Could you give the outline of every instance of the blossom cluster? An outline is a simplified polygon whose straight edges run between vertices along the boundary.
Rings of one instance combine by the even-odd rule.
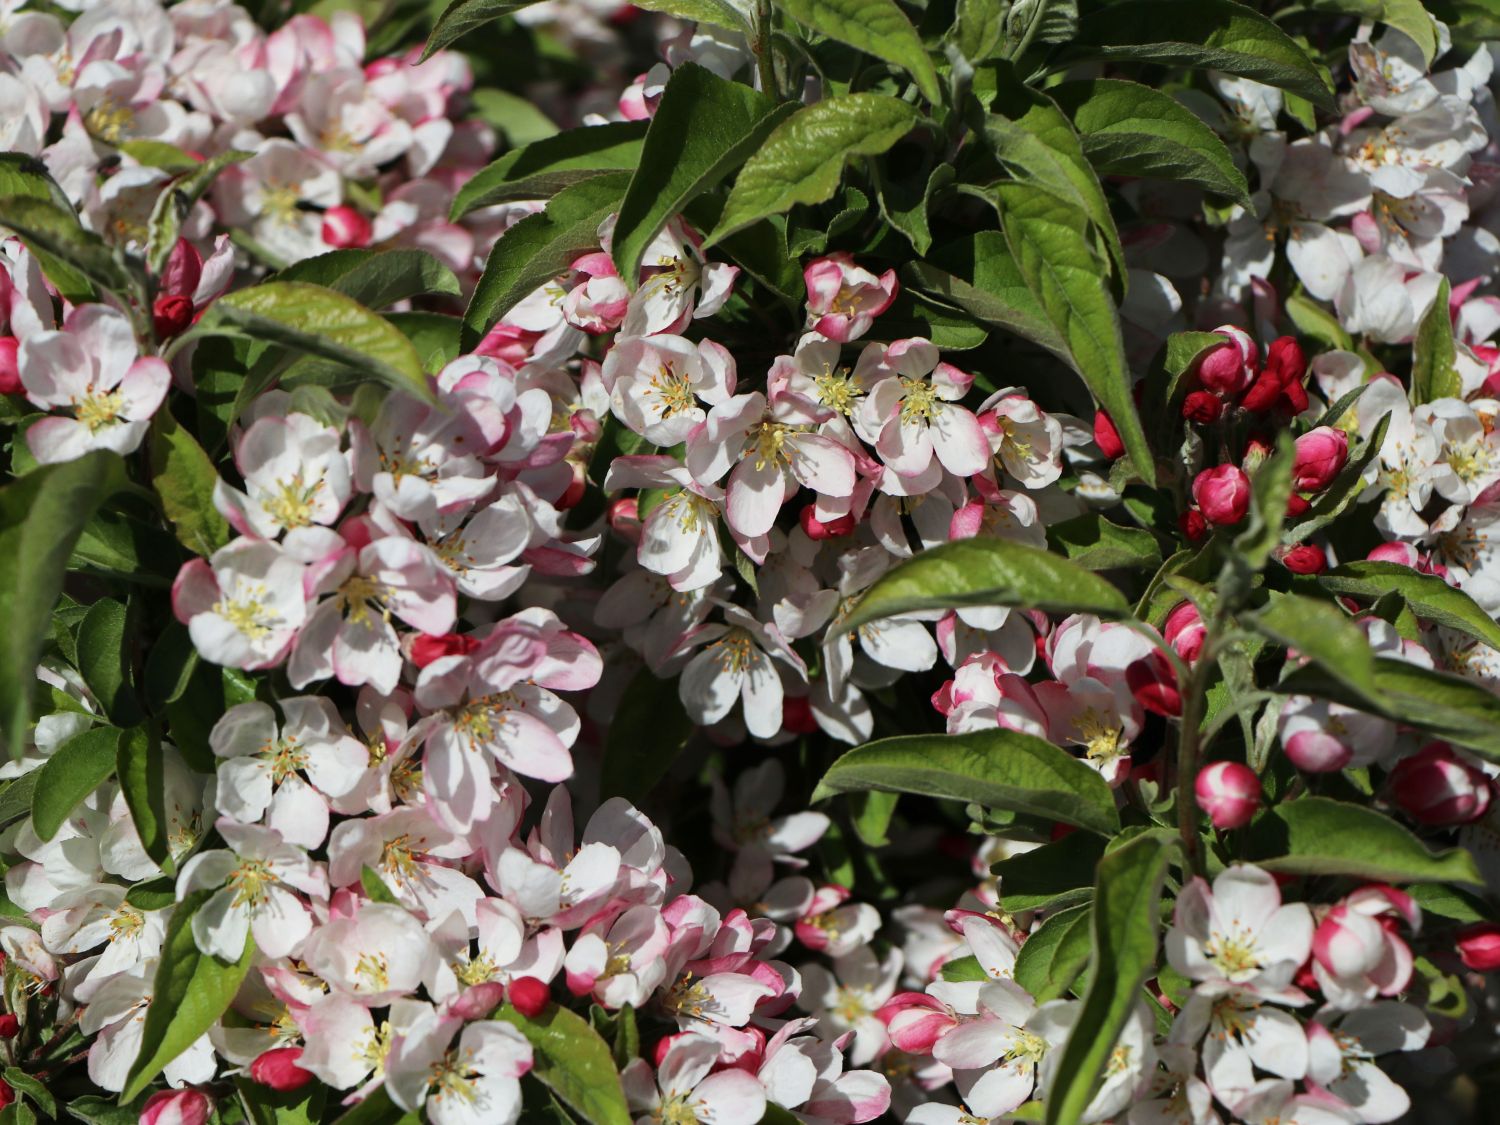
[[[618,275],[612,213],[560,270],[413,385],[378,395],[263,388],[227,419],[202,506],[223,540],[181,563],[160,603],[198,665],[235,690],[197,734],[174,720],[156,746],[157,848],[121,778],[93,786],[55,826],[25,815],[5,829],[5,1038],[30,1037],[14,1065],[55,1076],[41,1024],[75,1028],[93,1087],[133,1094],[168,939],[244,973],[227,1012],[170,1060],[137,1108],[148,1125],[197,1122],[247,1089],[289,1094],[318,1083],[342,1107],[380,1098],[440,1125],[518,1121],[538,1050],[526,1028],[563,1010],[614,1028],[620,1092],[640,1122],[754,1124],[774,1106],[811,1125],[852,1125],[890,1115],[924,1125],[1000,1121],[1050,1094],[1074,1037],[1090,1037],[1079,974],[1047,989],[1018,965],[1028,941],[1083,903],[1064,895],[1014,908],[992,866],[1068,845],[1072,825],[1033,820],[909,825],[898,849],[952,861],[901,886],[862,884],[839,858],[863,831],[832,808],[809,809],[800,766],[813,740],[859,746],[896,713],[913,729],[1019,733],[1067,750],[1122,809],[1161,812],[1170,792],[1163,731],[1194,708],[1182,688],[1216,656],[1212,601],[1184,583],[1153,625],[974,601],[845,625],[862,595],[922,551],[972,539],[1054,549],[1053,528],[1126,505],[1132,478],[1118,419],[936,344],[898,316],[899,275],[845,248],[804,255],[802,297],[769,342],[745,346],[750,272],[680,214],[651,239],[636,277]],[[1129,181],[1127,347],[1150,357],[1178,329],[1205,330],[1167,409],[1180,481],[1170,511],[1134,515],[1148,539],[1189,550],[1256,525],[1257,473],[1290,447],[1285,517],[1307,531],[1271,552],[1279,590],[1360,560],[1443,580],[1500,619],[1500,295],[1499,131],[1488,48],[1430,75],[1412,39],[1364,24],[1351,44],[1337,119],[1289,140],[1281,91],[1224,74],[1182,100],[1222,133],[1259,188],[1208,234],[1200,204]],[[547,200],[516,199],[451,217],[455,195],[494,155],[496,132],[470,111],[471,66],[456,50],[371,58],[358,16],[298,14],[270,33],[222,0],[99,0],[70,15],[18,6],[0,21],[0,146],[39,159],[93,234],[132,259],[146,255],[157,199],[182,170],[224,158],[153,274],[150,308],[64,295],[35,244],[0,245],[0,374],[15,473],[104,451],[152,461],[150,435],[201,406],[214,303],[277,270],[339,249],[421,250],[471,293],[491,250]],[[1500,928],[1469,902],[1426,901],[1382,878],[1332,879],[1220,855],[1177,888],[1162,964],[1126,1021],[1083,1122],[1383,1123],[1405,1115],[1413,1098],[1390,1072],[1444,1074],[1450,1042],[1495,1012],[1440,1010],[1440,983],[1477,994],[1500,963]],[[1189,790],[1226,849],[1275,796],[1354,785],[1413,830],[1471,852],[1491,894],[1500,893],[1500,769],[1477,753],[1350,702],[1273,690],[1254,732],[1278,781],[1228,757],[1206,764]],[[745,40],[647,14],[660,55],[638,78],[613,13],[555,0],[521,13],[600,61],[615,88],[578,97],[578,121],[650,121],[669,75],[690,62],[727,77],[754,69]],[[600,788],[600,758],[618,714],[645,680],[664,681],[703,745],[700,809],[654,813]],[[1350,618],[1375,655],[1500,690],[1500,654],[1451,619],[1399,617],[1349,595]],[[70,741],[121,719],[62,649],[37,669],[42,712],[4,780],[40,773]],[[1384,363],[1421,331],[1446,291],[1456,392],[1417,403]],[[1344,509],[1367,513],[1357,535],[1334,534]],[[1289,310],[1317,308],[1322,338]]]

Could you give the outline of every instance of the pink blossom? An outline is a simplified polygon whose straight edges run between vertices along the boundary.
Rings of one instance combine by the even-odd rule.
[[[894,300],[898,289],[895,270],[888,270],[878,276],[855,264],[851,254],[838,252],[809,262],[803,271],[808,297],[809,326],[825,338],[842,343],[858,339],[869,331],[875,317],[886,311]]]

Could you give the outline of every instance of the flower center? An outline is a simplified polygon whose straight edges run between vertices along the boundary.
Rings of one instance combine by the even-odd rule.
[[[370,576],[355,575],[347,579],[340,588],[337,595],[340,607],[346,621],[358,625],[365,624],[373,613],[378,614],[384,619],[389,620],[389,611],[384,603],[392,593],[391,589]]]
[[[278,615],[270,611],[265,604],[266,591],[264,586],[258,583],[250,585],[239,591],[236,597],[223,596],[215,604],[212,611],[227,621],[238,631],[253,641],[264,639],[280,619]]]
[[[933,385],[925,380],[901,377],[901,383],[905,392],[901,407],[901,419],[903,423],[930,422],[934,419],[941,408],[942,404]]]
[[[308,526],[313,523],[313,503],[324,482],[321,478],[305,484],[300,471],[289,481],[279,482],[279,490],[261,504],[273,519],[284,528],[290,529]]]
[[[125,405],[123,395],[119,392],[104,392],[92,391],[74,402],[75,417],[88,428],[91,434],[117,421]]]

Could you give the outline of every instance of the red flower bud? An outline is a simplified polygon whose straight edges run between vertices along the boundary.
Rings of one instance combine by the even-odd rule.
[[[1225,326],[1215,331],[1225,338],[1225,343],[1211,349],[1200,358],[1197,365],[1197,378],[1203,387],[1224,395],[1236,395],[1249,386],[1254,376],[1254,367],[1258,352],[1256,345],[1245,332],[1232,326]]]
[[[351,207],[340,205],[328,209],[325,213],[321,231],[323,242],[338,249],[362,248],[368,245],[372,236],[372,225],[366,217]]]
[[[158,340],[166,340],[176,336],[192,324],[195,309],[191,298],[179,295],[158,296],[153,305],[153,329]]]
[[[528,1018],[534,1018],[546,1008],[551,999],[550,990],[547,984],[533,977],[522,977],[511,982],[508,991],[509,1001],[520,1013]]]
[[[1500,969],[1500,926],[1493,923],[1483,922],[1474,924],[1459,931],[1457,937],[1457,949],[1460,957],[1466,967],[1479,972],[1490,972]]]
[[[1400,762],[1391,772],[1388,783],[1393,800],[1409,816],[1420,823],[1435,826],[1448,826],[1472,822],[1482,816],[1489,806],[1491,793],[1488,779],[1484,773],[1460,759],[1446,743],[1434,742],[1425,746],[1416,754]]]
[[[1311,508],[1311,503],[1305,498],[1293,493],[1288,498],[1286,509],[1286,516],[1295,518],[1302,515]]]
[[[1303,543],[1288,549],[1282,554],[1280,560],[1287,569],[1296,574],[1305,575],[1323,573],[1327,568],[1328,562],[1325,552],[1317,546]]]
[[[819,729],[808,697],[785,695],[783,699],[783,729],[793,734],[810,734]]]
[[[1294,487],[1298,492],[1318,492],[1330,485],[1345,465],[1348,455],[1348,437],[1343,431],[1323,425],[1296,439],[1293,471]]]
[[[298,1065],[303,1053],[301,1048],[285,1047],[266,1050],[251,1063],[250,1074],[252,1080],[279,1092],[286,1092],[300,1088],[313,1080],[314,1075]]]
[[[19,1033],[19,1019],[15,1014],[11,1013],[0,1014],[0,1040],[8,1040],[13,1038]]]
[[[1232,464],[1224,464],[1197,474],[1192,486],[1193,498],[1204,518],[1215,526],[1233,526],[1245,517],[1250,503],[1250,482],[1244,471]]]
[[[420,668],[424,668],[440,658],[455,655],[466,655],[478,647],[479,642],[474,636],[450,633],[439,635],[431,635],[419,634],[411,639],[409,657]]]
[[[828,521],[817,520],[814,504],[808,504],[799,513],[799,523],[808,538],[817,541],[845,536],[851,534],[857,525],[855,517],[850,513]]]
[[[1181,714],[1181,697],[1174,670],[1161,653],[1153,652],[1150,656],[1133,662],[1126,668],[1126,684],[1136,701],[1148,711],[1168,717],[1175,717]]]
[[[1179,516],[1179,525],[1182,532],[1189,542],[1195,545],[1202,542],[1208,535],[1208,528],[1207,523],[1201,513],[1190,508]]]
[[[1189,393],[1184,400],[1181,413],[1185,419],[1203,425],[1211,424],[1220,418],[1223,408],[1223,400],[1209,392],[1200,390]]]
[[[1202,767],[1195,780],[1195,794],[1198,805],[1209,817],[1215,828],[1222,829],[1239,828],[1249,823],[1261,802],[1262,792],[1259,780],[1254,772],[1241,763],[1229,761],[1216,761]]]
[[[201,1091],[189,1087],[175,1090],[163,1090],[153,1094],[143,1105],[139,1119],[139,1125],[205,1125],[212,1113],[212,1101]]]
[[[1104,410],[1098,410],[1095,416],[1093,428],[1094,440],[1104,457],[1112,461],[1124,455],[1124,445],[1110,416]]]
[[[7,1107],[15,1101],[15,1093],[13,1087],[2,1079],[0,1079],[0,1109]]]
[[[13,394],[22,393],[24,389],[19,375],[18,364],[19,340],[12,336],[0,337],[0,394]]]

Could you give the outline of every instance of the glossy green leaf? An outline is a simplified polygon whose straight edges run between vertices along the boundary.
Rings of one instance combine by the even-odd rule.
[[[509,91],[488,87],[481,87],[471,91],[469,96],[476,116],[501,132],[511,148],[518,148],[559,133],[558,127],[543,111],[526,98]]]
[[[1097,513],[1085,513],[1079,516],[1050,525],[1047,529],[1048,547],[1077,565],[1093,571],[1118,568],[1159,567],[1162,562],[1160,548],[1155,537],[1144,529],[1124,527],[1105,519]]]
[[[250,966],[254,951],[253,939],[247,935],[245,951],[238,962],[226,965],[197,949],[191,926],[193,915],[216,891],[209,890],[191,894],[176,907],[169,921],[152,990],[152,999],[145,1016],[140,1052],[132,1066],[121,1098],[128,1102],[143,1092],[164,1068],[219,1020],[233,999]]]
[[[883,575],[855,604],[838,626],[850,632],[871,621],[911,611],[985,605],[1037,609],[1052,613],[1092,613],[1109,619],[1129,615],[1129,605],[1116,587],[1086,569],[1045,550],[1001,539],[974,538],[955,541],[921,552]]]
[[[393,1103],[383,1084],[377,1086],[362,1100],[347,1111],[333,1119],[335,1125],[420,1125],[423,1119],[420,1114],[405,1112]]]
[[[940,971],[941,980],[951,982],[988,982],[990,978],[977,958],[971,955],[945,962]]]
[[[1423,318],[1413,341],[1413,363],[1411,383],[1411,399],[1417,405],[1443,398],[1462,398],[1464,392],[1456,364],[1457,354],[1449,305],[1450,285],[1445,277],[1441,282],[1432,304]]]
[[[117,454],[98,450],[72,462],[42,467],[0,489],[0,619],[6,623],[0,642],[0,728],[12,757],[19,757],[25,745],[36,666],[50,629],[51,613],[61,591],[66,566],[81,533],[104,499],[124,484],[123,464]]]
[[[1075,1026],[1079,1033],[1070,1035],[1053,1074],[1045,1109],[1047,1125],[1073,1125],[1080,1120],[1099,1086],[1121,1030],[1141,998],[1141,986],[1154,970],[1161,926],[1160,909],[1163,885],[1174,845],[1155,833],[1139,836],[1106,855],[1099,863],[1091,918],[1092,936],[1089,982]]]
[[[1023,278],[1000,231],[984,231],[933,250],[926,261],[911,262],[902,269],[905,282],[954,305],[985,325],[1005,329],[1037,344],[1069,363],[1072,354]]]
[[[1014,968],[1014,980],[1040,1003],[1068,996],[1071,985],[1088,965],[1091,952],[1091,908],[1085,904],[1051,914],[1030,935],[1022,946]]]
[[[1076,832],[1029,851],[1021,852],[994,863],[990,870],[997,880],[1002,906],[1010,912],[1039,909],[1062,910],[1092,898],[1095,869],[1104,852],[1106,841],[1090,833]]]
[[[1195,185],[1250,207],[1248,185],[1224,143],[1203,121],[1170,96],[1143,84],[1113,79],[1069,81],[1049,89],[1049,94],[1072,120],[1088,159],[1102,173],[1148,178]]]
[[[942,95],[937,73],[914,26],[894,0],[780,0],[778,6],[804,26],[907,71],[915,80],[923,96],[933,104],[941,103]]]
[[[1417,615],[1433,623],[1465,634],[1493,648],[1500,649],[1500,625],[1466,593],[1450,585],[1440,577],[1397,564],[1374,561],[1357,561],[1340,566],[1317,579],[1319,585],[1336,594],[1375,600],[1391,592],[1399,594]]]
[[[996,729],[956,735],[913,735],[880,739],[844,753],[824,774],[814,794],[814,801],[836,794],[872,790],[909,793],[973,803],[1061,821],[1104,834],[1119,831],[1119,820],[1112,794],[1099,773],[1064,750],[1044,740],[1015,731]]]
[[[114,772],[117,745],[121,732],[114,727],[98,726],[83,731],[69,738],[49,757],[41,768],[32,799],[32,826],[38,837],[45,841],[52,838],[77,805]]]
[[[536,1016],[528,1019],[507,1003],[496,1017],[519,1028],[534,1048],[534,1065],[530,1073],[551,1089],[559,1098],[591,1125],[629,1125],[631,1119],[610,1048],[584,1019],[566,1008],[553,1003]]]
[[[78,629],[78,668],[91,692],[111,721],[119,725],[129,725],[139,721],[142,712],[134,690],[132,664],[132,644],[126,604],[106,597],[90,606]]]
[[[458,297],[461,293],[459,281],[450,268],[425,251],[405,248],[391,248],[382,250],[358,249],[336,250],[300,261],[275,274],[273,280],[283,282],[303,282],[322,286],[344,294],[371,310],[379,310],[408,298],[435,294]]]
[[[600,793],[605,796],[621,796],[639,805],[667,772],[693,736],[696,726],[687,715],[679,698],[679,687],[677,678],[661,679],[644,666],[633,678],[618,707],[612,715],[606,738],[600,777]]]
[[[684,21],[709,24],[748,35],[751,31],[745,15],[732,3],[727,0],[642,0],[634,6],[645,10],[665,14]]]
[[[207,557],[230,540],[230,527],[213,502],[214,489],[219,478],[212,462],[192,435],[177,423],[170,409],[164,406],[152,420],[148,447],[153,487],[161,500],[163,511],[172,525],[178,541],[196,554]]]
[[[440,13],[427,40],[422,56],[424,62],[436,52],[449,46],[465,35],[499,18],[529,6],[538,0],[453,0]]]
[[[1388,816],[1364,806],[1311,796],[1273,806],[1250,830],[1250,853],[1257,865],[1272,871],[1305,875],[1344,876],[1395,884],[1415,882],[1485,884],[1472,855],[1461,847],[1432,852],[1419,838]]]
[[[313,356],[349,367],[415,397],[431,399],[424,371],[411,342],[389,322],[347,295],[325,287],[303,282],[269,281],[227,294],[215,301],[198,325],[203,330],[228,329],[255,340],[283,347],[296,354]],[[247,385],[236,399],[242,404],[260,390]]]
[[[1438,53],[1440,41],[1434,15],[1428,11],[1422,0],[1311,0],[1309,7],[1314,10],[1341,13],[1383,23],[1400,31],[1417,44],[1426,62],[1430,66]],[[1367,45],[1355,44],[1356,48]]]
[[[685,63],[673,72],[653,116],[636,169],[621,204],[613,235],[612,254],[620,276],[633,286],[647,246],[669,220],[703,192],[714,188],[758,149],[772,129],[795,109],[789,102],[778,108],[772,99],[740,83],[726,81],[694,63]]]
[[[116,749],[116,776],[145,853],[168,875],[175,875],[175,868],[168,837],[169,822],[165,806],[165,796],[163,752],[160,740],[143,725],[121,732]]]
[[[1066,47],[1066,57],[1200,67],[1248,78],[1297,94],[1325,108],[1332,108],[1332,91],[1323,73],[1294,40],[1264,16],[1232,0],[1129,0],[1089,11],[1076,38]]]
[[[508,152],[470,178],[454,197],[450,215],[455,221],[476,209],[512,200],[548,199],[563,189],[607,171],[634,171],[641,162],[647,122],[618,122],[563,131]]]
[[[1011,183],[996,188],[1005,236],[1024,280],[1069,352],[1070,361],[1116,425],[1134,468],[1148,484],[1154,484],[1156,467],[1133,401],[1117,311],[1103,281],[1104,269],[1087,239],[1083,213],[1038,187]]]
[[[463,349],[470,350],[517,303],[562,273],[580,253],[599,247],[598,227],[617,208],[630,179],[628,172],[603,173],[562,190],[550,200],[544,212],[528,216],[506,231],[495,244],[464,316]]]
[[[1353,340],[1338,322],[1337,318],[1322,305],[1300,293],[1286,298],[1285,309],[1287,316],[1302,335],[1310,336],[1334,349],[1353,350]]]
[[[887,151],[917,123],[919,113],[909,104],[884,94],[861,93],[827,99],[800,109],[777,126],[756,153],[742,167],[708,244],[715,243],[763,218],[785,212],[797,204],[818,204],[834,196],[847,161],[855,156],[874,155]]]

